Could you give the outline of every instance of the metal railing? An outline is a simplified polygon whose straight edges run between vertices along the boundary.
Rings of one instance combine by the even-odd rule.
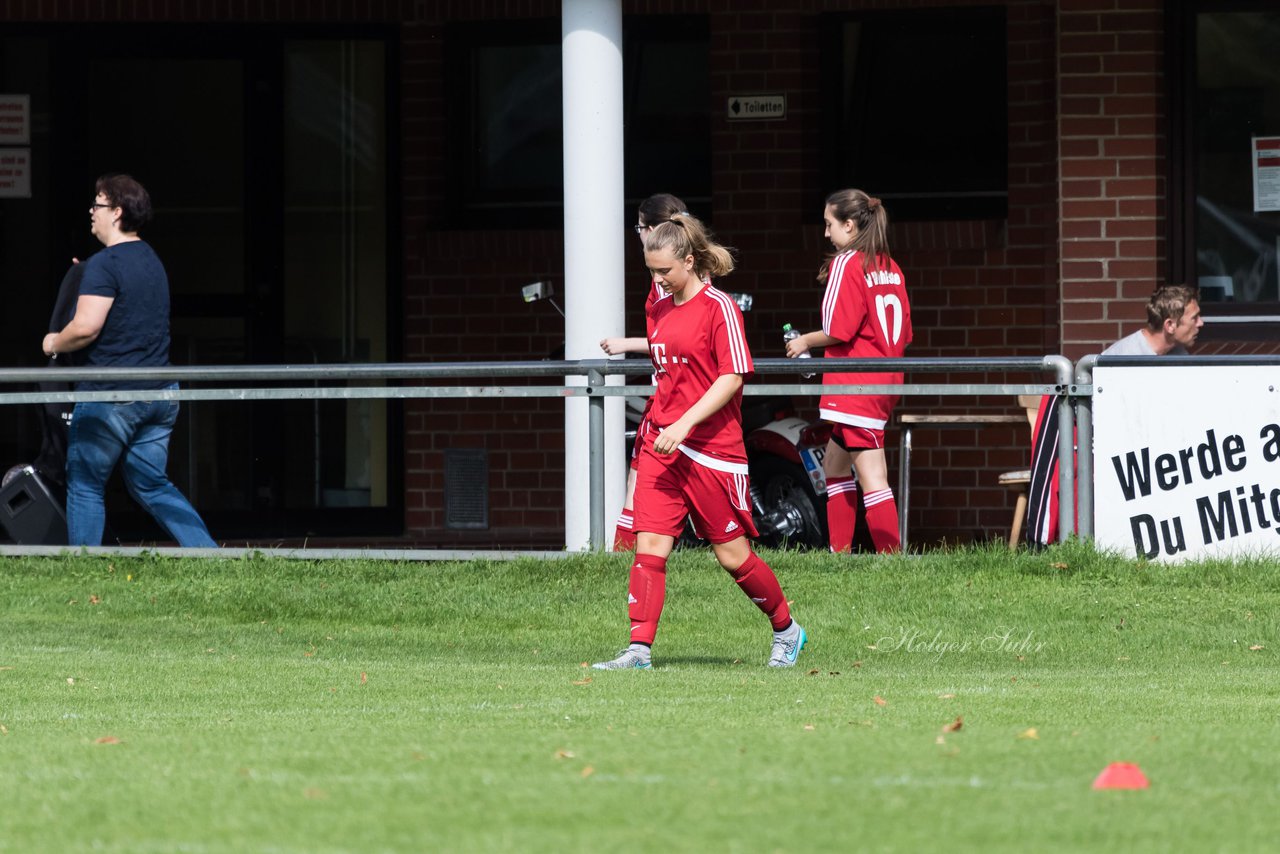
[[[237,387],[98,391],[0,392],[0,406],[53,402],[165,400],[192,401],[239,401],[316,399],[551,398],[588,398],[590,545],[595,551],[604,548],[605,425],[604,402],[607,397],[651,395],[651,385],[607,385],[610,376],[648,376],[653,368],[647,360],[603,359],[599,360],[518,362],[452,362],[397,364],[245,366],[173,366],[162,368],[68,368],[0,369],[0,388],[25,383],[97,381],[145,381],[189,383],[236,383]],[[756,380],[745,385],[743,394],[816,396],[824,393],[956,396],[1039,394],[1055,395],[1060,428],[1060,459],[1069,459],[1072,452],[1072,363],[1063,356],[978,358],[816,359],[759,359],[754,362],[756,377],[841,372],[890,373],[1052,373],[1051,383],[927,383],[838,385],[824,386],[821,382],[777,384]],[[1063,466],[1060,475],[1060,538],[1065,539],[1074,532],[1075,481],[1072,466]],[[558,385],[423,385],[423,381],[533,378],[560,377]],[[299,551],[304,556],[383,556],[381,552],[336,549]],[[0,546],[0,554],[41,554],[62,551],[60,547]],[[448,560],[467,554],[487,557],[553,553],[448,550]],[[259,387],[261,383],[340,382],[348,385]],[[427,552],[392,551],[400,559],[430,559]],[[220,549],[216,554],[234,556],[266,549]],[[160,553],[195,554],[191,549],[151,549]],[[566,378],[585,378],[586,385],[567,383]],[[118,548],[88,550],[119,553]]]

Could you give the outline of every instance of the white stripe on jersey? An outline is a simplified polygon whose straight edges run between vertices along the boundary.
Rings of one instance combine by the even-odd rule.
[[[711,469],[725,473],[747,475],[749,470],[747,464],[728,461],[706,455],[688,448],[685,444],[678,445],[678,450],[697,463]]]
[[[887,421],[869,417],[828,410],[824,410],[819,414],[822,420],[834,421],[852,426],[861,427],[878,430],[883,430]]]
[[[838,301],[840,287],[843,277],[844,270],[849,261],[856,255],[856,251],[848,251],[838,255],[832,259],[828,272],[827,285],[822,305],[822,329],[825,334],[830,335],[831,327]]]
[[[654,293],[652,302],[657,302],[671,295],[663,290],[657,282],[655,278],[654,280],[651,280],[651,286]]]
[[[745,374],[750,371],[749,360],[749,353],[740,319],[740,315],[733,300],[725,293],[711,286],[707,286],[704,291],[709,297],[719,303],[725,323],[734,372],[738,374]]]

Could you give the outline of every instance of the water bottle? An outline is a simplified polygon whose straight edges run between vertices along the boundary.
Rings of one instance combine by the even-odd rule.
[[[783,337],[784,343],[799,338],[801,334],[788,323],[783,325]],[[814,373],[804,373],[800,375],[805,379],[810,379],[814,377]],[[799,356],[799,358],[811,358],[811,353],[807,351]]]

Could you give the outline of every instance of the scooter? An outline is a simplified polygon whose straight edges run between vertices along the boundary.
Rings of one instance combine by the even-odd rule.
[[[821,419],[809,421],[799,417],[787,398],[756,398],[775,405],[771,414],[753,429],[747,429],[745,439],[753,504],[753,517],[759,532],[758,543],[775,547],[795,546],[814,549],[826,549],[829,545],[826,509],[826,481],[823,463],[826,449],[832,433],[832,423]],[[865,508],[858,502],[853,552],[875,553],[865,519]],[[744,411],[744,429],[748,425]]]
[[[748,401],[757,400],[762,403],[751,407],[757,422],[750,428],[744,411],[744,428],[754,520],[759,533],[758,541],[763,545],[778,547],[789,545],[820,549],[828,546],[826,515],[826,484],[822,460],[831,434],[830,423],[819,420],[811,422],[798,417],[789,399],[769,398],[744,398],[744,410]]]

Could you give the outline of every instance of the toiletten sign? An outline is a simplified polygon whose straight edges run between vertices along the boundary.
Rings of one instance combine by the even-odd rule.
[[[1177,560],[1258,555],[1280,556],[1280,366],[1201,367],[1176,365],[1177,357],[1166,357],[1170,363],[1149,367],[1097,367],[1094,373],[1093,415],[1094,419],[1095,540],[1099,547],[1154,560]]]
[[[786,95],[782,93],[770,94],[732,95],[727,99],[727,119],[735,121],[745,121],[783,119],[786,115]]]

